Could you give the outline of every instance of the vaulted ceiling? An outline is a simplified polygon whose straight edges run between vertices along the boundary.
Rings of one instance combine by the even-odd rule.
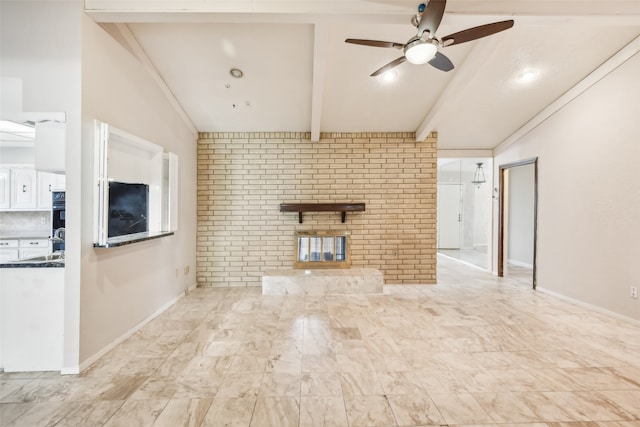
[[[398,50],[346,44],[345,38],[373,39],[404,43],[417,33],[410,21],[420,2],[371,0],[205,0],[85,0],[86,11],[133,52],[164,87],[183,116],[199,131],[309,131],[316,140],[321,132],[414,132],[422,139],[431,131],[439,131],[439,149],[493,149],[511,136],[541,112],[640,35],[640,0],[603,1],[449,0],[437,37],[499,20],[514,19],[514,28],[476,41],[443,48],[456,67],[447,73],[426,65],[402,64],[395,68],[395,80],[368,76],[375,70],[403,54]],[[241,69],[244,76],[235,79],[230,73],[231,68]]]

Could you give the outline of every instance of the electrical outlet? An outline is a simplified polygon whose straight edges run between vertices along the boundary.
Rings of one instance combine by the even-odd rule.
[[[190,265],[188,265],[184,267],[184,274],[185,276],[189,274],[190,270]]]
[[[40,223],[41,225],[45,225],[46,221],[46,218],[45,217],[41,217],[40,219]]]
[[[179,270],[180,269],[176,268],[175,273],[176,278],[180,277],[179,276]]]
[[[638,297],[638,288],[634,286],[633,285],[630,289],[630,297],[634,299],[637,299]]]

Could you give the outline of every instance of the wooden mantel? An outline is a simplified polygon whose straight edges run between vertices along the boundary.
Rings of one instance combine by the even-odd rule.
[[[280,204],[280,212],[298,212],[299,216],[299,223],[303,223],[303,212],[323,212],[330,211],[341,212],[342,216],[341,218],[343,223],[346,221],[346,212],[365,212],[365,203],[313,203],[291,204],[284,204]]]

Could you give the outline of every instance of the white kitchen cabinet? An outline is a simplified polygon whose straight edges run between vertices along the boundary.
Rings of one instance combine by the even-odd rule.
[[[51,245],[49,239],[44,238],[42,239],[19,239],[19,258],[21,259],[44,255],[50,254],[51,250]]]
[[[20,239],[17,238],[13,239],[0,239],[0,261],[5,262],[45,255],[50,254],[52,250],[51,241],[47,238]]]
[[[52,203],[52,191],[64,191],[65,187],[65,175],[61,174],[36,171],[31,165],[18,164],[20,165],[4,164],[0,169],[0,210],[10,211],[43,210],[50,210]]]
[[[53,121],[36,123],[35,130],[35,135],[34,158],[35,168],[40,171],[56,172],[60,173],[65,171],[66,126],[64,123]]]
[[[7,168],[0,168],[0,209],[9,209],[11,206],[11,170]]]
[[[19,259],[23,259],[36,257],[48,255],[50,252],[50,250],[46,248],[27,248],[23,249],[19,249]]]
[[[0,268],[0,340],[2,344],[0,358],[6,372],[51,371],[60,371],[62,367],[64,311],[64,268]]]
[[[19,239],[0,239],[0,262],[14,261],[19,258]]]
[[[36,185],[37,181],[37,175],[35,169],[22,168],[24,169],[11,169],[11,208],[21,210],[35,209],[37,206],[37,189]]]
[[[52,206],[52,191],[64,191],[65,185],[65,175],[43,172],[37,172],[38,186],[38,200],[37,205],[38,209],[50,209]]]
[[[10,248],[0,247],[0,263],[3,263],[17,260],[19,257],[19,250],[16,248]]]

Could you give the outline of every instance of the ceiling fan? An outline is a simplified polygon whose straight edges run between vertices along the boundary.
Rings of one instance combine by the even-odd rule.
[[[415,64],[423,64],[427,63],[440,70],[447,72],[455,67],[448,57],[440,52],[442,48],[471,41],[491,35],[511,28],[514,24],[514,20],[508,20],[482,25],[457,32],[446,36],[441,39],[436,38],[435,34],[441,22],[446,5],[446,0],[431,0],[426,3],[421,3],[418,8],[418,13],[412,17],[411,22],[417,29],[417,34],[404,44],[392,42],[361,39],[345,39],[346,43],[385,48],[394,48],[403,51],[403,55],[380,68],[372,73],[372,77],[382,74],[406,61]]]

